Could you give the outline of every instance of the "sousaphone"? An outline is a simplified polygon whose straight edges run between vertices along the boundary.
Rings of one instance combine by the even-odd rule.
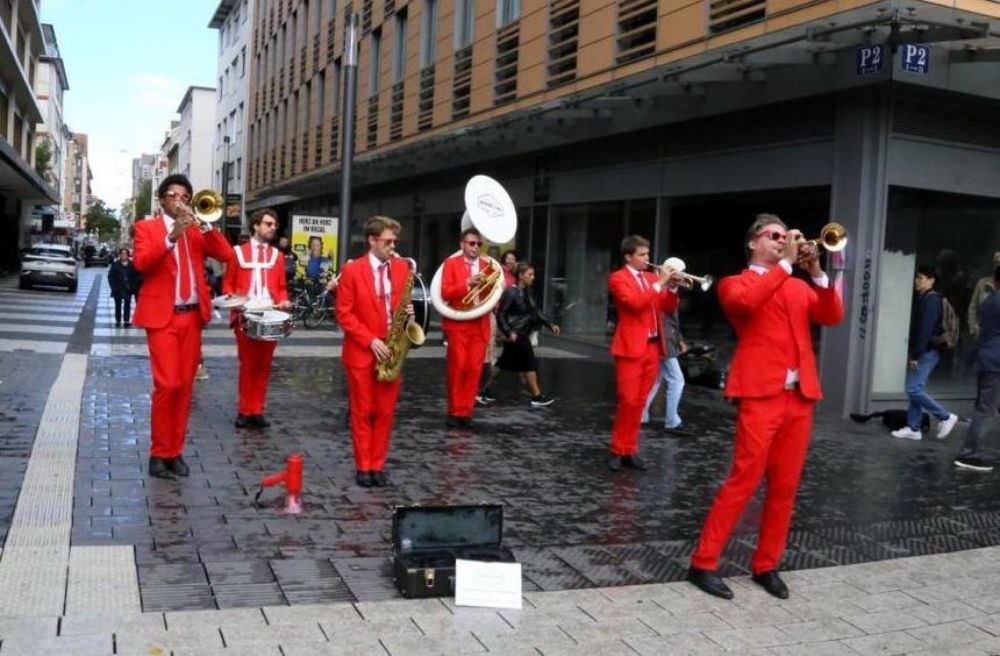
[[[486,175],[476,175],[469,180],[465,188],[465,210],[462,220],[462,230],[475,227],[486,241],[496,244],[505,244],[514,239],[517,226],[516,210],[512,199],[500,183]],[[482,273],[481,282],[473,287],[457,305],[447,303],[441,296],[443,265],[437,269],[430,286],[431,301],[437,311],[444,317],[455,320],[471,320],[482,316],[491,311],[499,301],[505,285],[501,264],[491,257],[481,253],[481,257],[488,259],[488,265]]]

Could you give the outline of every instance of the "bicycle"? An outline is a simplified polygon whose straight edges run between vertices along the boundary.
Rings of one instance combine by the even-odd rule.
[[[316,328],[329,318],[333,322],[331,296],[327,289],[324,281],[312,281],[305,278],[296,278],[289,286],[289,298],[293,304],[292,315],[294,321],[303,325],[309,329]]]

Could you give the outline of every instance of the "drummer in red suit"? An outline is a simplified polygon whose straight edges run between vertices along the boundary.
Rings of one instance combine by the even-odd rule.
[[[278,227],[277,214],[272,208],[257,210],[251,217],[251,238],[234,249],[235,258],[227,268],[223,284],[223,292],[247,297],[247,307],[271,305],[280,310],[287,310],[292,306],[287,297],[283,253],[271,245]],[[270,425],[263,412],[270,369],[276,345],[275,341],[251,339],[245,334],[240,322],[240,311],[232,310],[230,323],[236,337],[239,367],[238,382],[238,413],[234,423],[237,428],[264,428]]]
[[[446,363],[447,411],[447,426],[454,428],[472,428],[471,417],[487,347],[491,334],[489,312],[477,318],[465,320],[442,318],[442,328],[447,341]],[[489,265],[489,260],[480,256],[480,249],[485,243],[479,231],[470,227],[460,234],[460,251],[444,261],[441,284],[441,297],[449,305],[456,306],[479,281]]]
[[[608,469],[618,472],[623,466],[638,470],[645,470],[646,466],[638,455],[638,434],[645,401],[657,374],[660,358],[666,355],[662,319],[663,312],[671,312],[677,307],[678,299],[675,288],[667,287],[678,272],[671,267],[661,266],[656,274],[647,270],[650,256],[649,241],[638,235],[624,237],[620,249],[626,265],[609,275],[609,290],[617,312],[617,322],[610,349],[615,359],[617,403],[609,449],[612,456],[607,460]]]
[[[372,216],[366,221],[365,234],[368,250],[366,255],[350,261],[342,267],[336,294],[336,314],[344,333],[341,357],[348,385],[348,407],[353,450],[356,467],[356,483],[362,487],[385,486],[388,480],[384,468],[401,376],[390,382],[379,382],[376,377],[376,363],[391,355],[385,342],[393,315],[398,307],[410,268],[406,261],[396,256],[395,249],[401,227],[397,221],[385,216]],[[410,304],[406,309],[409,316],[414,314]]]
[[[232,256],[232,249],[221,233],[207,225],[198,226],[191,207],[192,186],[184,175],[176,174],[166,177],[156,190],[164,216],[134,223],[134,266],[143,276],[133,320],[134,325],[145,328],[153,383],[151,402],[151,440],[149,470],[151,476],[168,479],[190,474],[182,455],[191,402],[192,386],[200,355],[202,326],[210,320],[210,290],[204,278],[204,259],[206,255],[228,263]]]
[[[794,500],[808,444],[814,404],[822,397],[812,345],[811,323],[832,326],[843,319],[843,308],[838,294],[819,264],[816,244],[804,241],[799,230],[789,230],[776,215],[760,214],[748,230],[745,241],[750,265],[740,274],[721,279],[718,289],[721,306],[735,329],[737,339],[724,394],[738,403],[732,464],[727,477],[718,490],[704,522],[698,544],[692,556],[688,580],[709,594],[728,599],[734,594],[716,573],[719,557],[746,504],[766,473],[766,489],[757,546],[751,558],[752,580],[774,596],[785,600],[790,592],[776,571],[786,542]],[[790,275],[794,264],[807,271],[811,283]]]

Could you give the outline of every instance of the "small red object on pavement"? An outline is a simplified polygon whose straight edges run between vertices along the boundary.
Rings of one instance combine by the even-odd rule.
[[[286,458],[286,466],[284,470],[263,477],[260,482],[261,488],[256,497],[259,499],[264,487],[284,484],[286,493],[285,512],[289,514],[299,514],[302,510],[301,494],[302,490],[302,458],[300,454],[293,452]]]

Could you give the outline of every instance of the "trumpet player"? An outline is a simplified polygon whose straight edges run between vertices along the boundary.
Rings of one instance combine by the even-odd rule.
[[[843,319],[842,302],[819,263],[816,242],[804,242],[799,230],[789,230],[776,215],[760,214],[750,226],[744,243],[750,264],[739,274],[723,278],[718,287],[719,300],[738,337],[723,395],[737,401],[736,429],[731,469],[712,502],[691,561],[688,580],[707,593],[730,600],[734,594],[716,573],[719,556],[746,504],[766,472],[766,489],[757,546],[751,558],[752,580],[776,598],[788,598],[789,590],[776,571],[787,536],[794,499],[808,444],[814,405],[821,395],[812,344],[811,323],[832,326]],[[812,280],[811,284],[791,275],[794,264],[804,269]]]
[[[657,275],[648,270],[650,252],[649,241],[638,235],[624,237],[620,249],[626,265],[609,275],[609,290],[616,307],[618,319],[611,344],[611,352],[615,359],[617,404],[613,422],[611,440],[609,448],[611,455],[606,464],[611,471],[619,471],[623,466],[644,471],[646,467],[638,455],[638,435],[642,411],[656,375],[659,359],[665,354],[664,333],[661,316],[665,312],[671,312],[677,307],[678,299],[675,286],[680,272],[668,264],[657,268]]]
[[[335,307],[338,320],[344,332],[342,360],[348,387],[348,406],[357,484],[362,487],[385,486],[388,480],[384,468],[401,377],[388,382],[380,382],[376,376],[376,362],[391,357],[390,349],[385,342],[393,316],[401,301],[401,295],[410,269],[406,261],[394,254],[401,226],[397,221],[385,216],[371,216],[365,224],[365,237],[368,249],[367,255],[350,261],[342,267]],[[414,308],[407,306],[406,311],[412,317]]]
[[[151,402],[149,475],[166,479],[189,475],[189,468],[182,456],[191,402],[191,393],[201,347],[201,327],[210,320],[210,291],[204,276],[205,254],[227,263],[234,253],[222,234],[207,224],[198,224],[191,206],[192,187],[185,175],[175,174],[166,177],[158,187],[157,194],[163,213],[162,217],[135,223],[134,265],[143,276],[133,320],[135,325],[145,328],[153,383]]]
[[[447,410],[447,426],[454,428],[472,428],[471,417],[488,342],[491,338],[490,317],[487,313],[479,317],[465,320],[442,318],[442,328],[447,340],[446,363]],[[488,260],[480,256],[480,248],[485,244],[481,233],[476,228],[466,228],[460,235],[460,252],[449,257],[443,264],[441,294],[445,302],[452,304],[458,303],[479,284],[489,265]]]
[[[252,234],[248,241],[235,247],[223,281],[223,293],[245,296],[249,307],[272,305],[281,311],[292,308],[287,296],[283,253],[270,244],[278,228],[277,214],[274,209],[266,208],[255,211],[250,218]],[[263,415],[266,393],[276,342],[249,338],[243,330],[240,310],[233,309],[230,314],[230,325],[236,338],[238,357],[238,394],[235,426],[239,428],[266,428],[271,424]]]

